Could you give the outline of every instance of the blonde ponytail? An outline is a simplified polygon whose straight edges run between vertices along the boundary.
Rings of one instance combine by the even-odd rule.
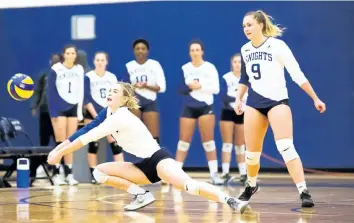
[[[128,98],[126,102],[126,107],[127,107],[132,110],[135,110],[140,108],[139,104],[139,100],[134,96],[135,89],[134,88],[131,84],[123,82],[117,82],[122,86],[123,90],[123,96]]]
[[[273,18],[261,10],[257,10],[256,12],[250,12],[245,15],[253,15],[254,19],[259,23],[261,23],[263,24],[263,28],[262,32],[264,36],[271,37],[278,37],[282,36],[283,32],[284,32],[285,28],[280,28],[277,24],[273,24]]]

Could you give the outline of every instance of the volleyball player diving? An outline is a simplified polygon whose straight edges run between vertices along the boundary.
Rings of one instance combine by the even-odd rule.
[[[143,160],[137,163],[123,162],[110,162],[101,164],[96,167],[93,174],[97,182],[119,189],[126,191],[134,196],[132,202],[124,207],[125,210],[130,211],[136,210],[150,204],[155,201],[153,194],[138,186],[154,183],[163,180],[177,188],[183,190],[192,195],[198,195],[211,200],[226,203],[235,211],[239,205],[235,199],[229,196],[211,184],[197,181],[188,176],[164,148],[162,150],[157,142],[140,119],[130,112],[129,109],[138,109],[138,102],[134,96],[134,88],[128,83],[119,82],[111,88],[108,94],[107,101],[108,107],[103,109],[92,122],[72,135],[69,139],[57,146],[48,156],[48,163],[53,164],[59,163],[62,156],[73,152],[92,142],[110,134],[124,150],[138,157],[143,158]]]

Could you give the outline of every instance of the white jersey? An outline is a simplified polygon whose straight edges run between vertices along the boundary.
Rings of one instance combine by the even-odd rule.
[[[288,94],[284,74],[284,67],[286,68],[293,80],[299,85],[303,84],[308,81],[300,68],[298,63],[289,48],[284,41],[270,37],[260,46],[255,48],[250,41],[242,47],[241,51],[243,62],[245,65],[246,73],[242,73],[241,79],[240,83],[246,84],[250,83],[249,98],[247,103],[251,106],[265,107],[274,102],[280,101],[288,98]]]
[[[106,71],[104,75],[101,77],[96,74],[94,70],[92,70],[86,74],[90,81],[90,94],[92,98],[96,103],[102,107],[107,107],[107,99],[108,92],[111,87],[118,82],[116,76],[112,73],[108,71]]]
[[[220,90],[219,81],[218,71],[212,63],[206,61],[198,67],[196,67],[190,62],[182,66],[184,78],[185,85],[189,85],[196,80],[200,82],[201,88],[197,90],[194,90],[189,93],[191,97],[200,102],[204,102],[208,105],[213,104],[214,100],[214,94],[218,94]]]
[[[166,91],[166,82],[164,72],[159,62],[155,60],[149,59],[143,64],[139,64],[134,60],[126,64],[126,66],[129,76],[129,80],[131,84],[135,85],[135,84],[144,82],[151,86],[157,86],[161,87],[159,93],[162,93]],[[157,93],[146,88],[140,89],[136,88],[135,92],[141,96],[149,100],[155,101],[157,97]]]
[[[226,93],[227,95],[236,99],[236,96],[239,84],[240,78],[236,76],[233,72],[230,71],[222,76],[226,84]],[[242,100],[244,104],[246,103],[248,95],[248,92],[246,92]],[[234,100],[228,104],[232,108],[236,107],[235,106],[235,100]]]
[[[56,86],[58,93],[62,99],[71,104],[76,104],[81,100],[81,96],[83,96],[83,89],[84,71],[82,66],[80,65],[75,65],[70,69],[66,67],[61,63],[58,63],[52,66],[52,68],[56,74]]]
[[[79,120],[83,119],[82,111],[84,95],[84,70],[82,66],[78,64],[74,66],[70,69],[66,67],[60,62],[53,65],[52,68],[56,75],[55,80],[55,85],[58,93],[61,98],[66,102],[73,105],[78,104],[77,113]]]
[[[146,158],[151,157],[154,153],[160,149],[158,144],[142,121],[129,111],[127,107],[120,107],[116,112],[112,113],[110,108],[104,109],[99,115],[106,117],[100,117],[96,118],[97,120],[101,119],[100,124],[88,131],[85,131],[85,127],[79,131],[87,132],[79,137],[79,139],[85,146],[89,143],[100,139],[110,134],[124,150],[129,153],[141,158]],[[90,129],[89,125],[86,129]],[[72,141],[76,138],[74,138],[69,141]]]

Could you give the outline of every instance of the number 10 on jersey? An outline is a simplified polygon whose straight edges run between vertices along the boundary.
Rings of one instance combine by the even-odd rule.
[[[261,77],[260,64],[252,64],[251,69],[252,73],[256,74],[253,76],[255,80],[257,80],[261,79]]]

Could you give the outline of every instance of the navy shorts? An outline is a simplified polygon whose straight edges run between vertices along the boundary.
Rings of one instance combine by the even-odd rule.
[[[214,114],[212,105],[207,105],[205,106],[196,108],[187,106],[184,106],[181,117],[188,118],[198,119],[200,117],[204,115],[207,115]]]
[[[160,181],[161,180],[158,175],[157,170],[157,166],[159,162],[165,159],[172,158],[172,157],[169,152],[165,149],[161,149],[157,151],[151,156],[151,157],[143,159],[143,160],[139,162],[134,164],[137,168],[141,170],[149,180],[151,183],[155,183]]]
[[[253,108],[257,110],[262,114],[267,117],[268,116],[268,112],[273,108],[277,106],[282,104],[290,106],[289,105],[289,99],[284,99],[269,107],[263,108]]]
[[[53,113],[50,113],[51,117],[77,117],[77,107],[78,105],[77,104],[75,105],[69,109],[64,111],[57,111]]]
[[[243,124],[244,122],[244,114],[238,115],[236,114],[234,110],[224,109],[223,109],[221,113],[221,117],[220,120],[223,121],[230,121],[234,123],[235,124]]]
[[[158,106],[156,101],[152,101],[146,104],[142,105],[141,104],[139,110],[142,112],[158,112]]]

